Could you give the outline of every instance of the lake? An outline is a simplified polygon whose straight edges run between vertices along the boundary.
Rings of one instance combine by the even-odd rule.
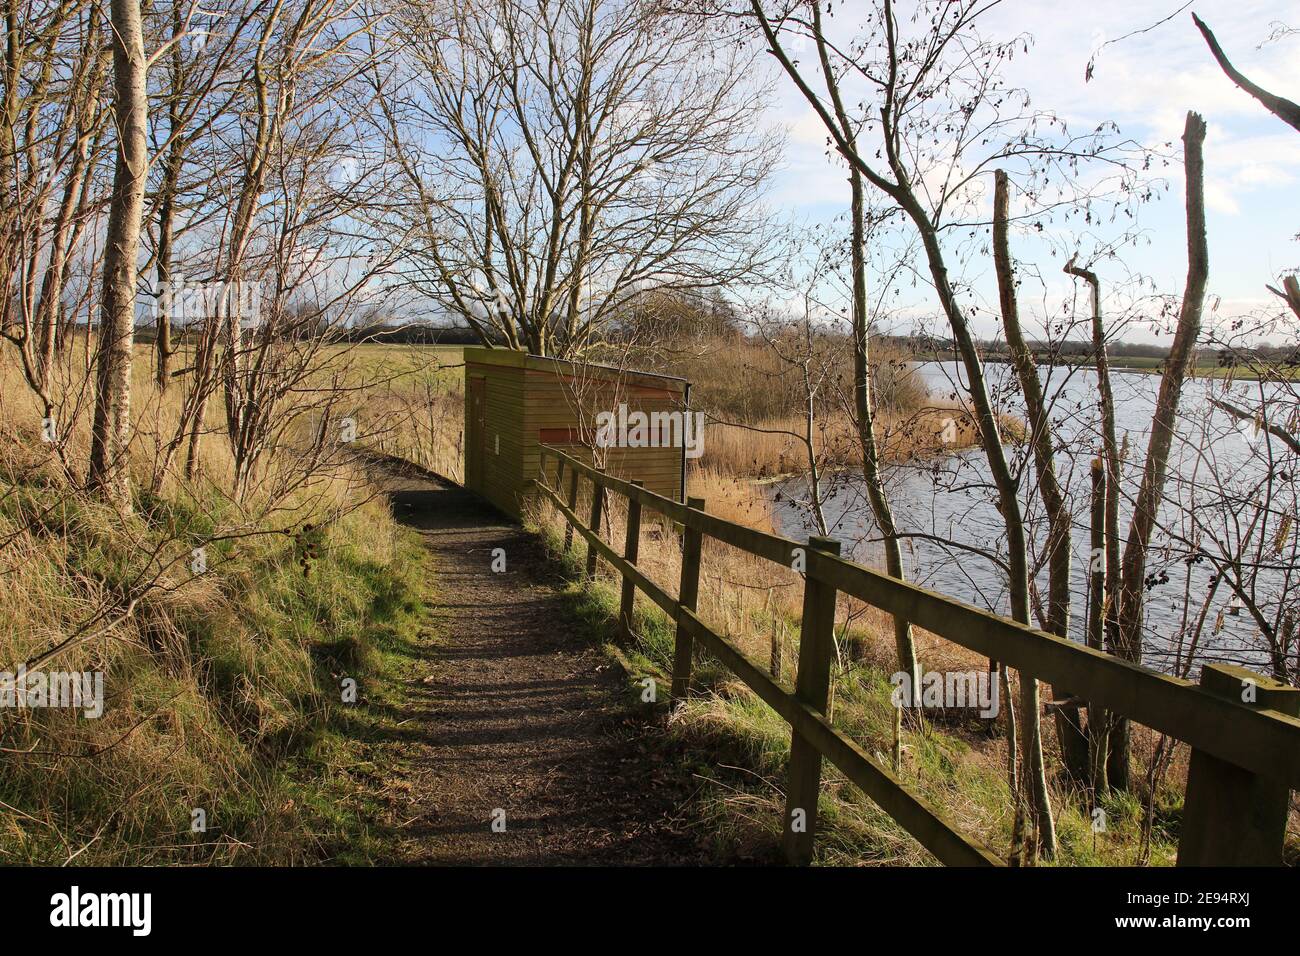
[[[1211,404],[1211,396],[1249,408],[1295,406],[1294,392],[1279,386],[1200,379],[1187,382],[1180,410],[1179,434],[1170,455],[1170,482],[1160,516],[1177,533],[1172,537],[1156,531],[1147,571],[1160,576],[1149,594],[1143,651],[1149,665],[1171,671],[1177,659],[1179,638],[1201,610],[1214,573],[1209,562],[1188,563],[1188,548],[1176,536],[1206,542],[1209,528],[1229,539],[1243,535],[1239,521],[1259,495],[1263,479],[1282,459],[1280,443]],[[1004,555],[1005,529],[993,501],[986,459],[977,448],[934,460],[889,467],[886,487],[901,533],[930,536]],[[1071,638],[1082,641],[1088,582],[1090,463],[1100,447],[1099,400],[1094,369],[1043,365],[1040,372],[1058,436],[1057,467],[1075,517]],[[1008,607],[1005,577],[994,562],[976,553],[921,536],[903,540],[905,566],[910,580],[969,603],[1004,612]],[[883,568],[882,548],[860,475],[845,473],[824,481],[824,508],[831,532],[857,561]],[[1139,486],[1160,379],[1159,375],[1112,371],[1118,439],[1129,441],[1122,489],[1130,497]],[[1262,666],[1262,638],[1245,610],[1235,613],[1228,587],[1221,585],[1210,604],[1198,657]],[[813,532],[813,523],[797,501],[808,497],[804,479],[791,479],[769,486],[778,533],[799,539]],[[1277,607],[1296,572],[1293,547],[1271,562],[1252,538],[1262,568],[1255,581],[1264,602]],[[965,395],[963,370],[957,362],[918,363],[914,370],[938,401]],[[988,364],[985,373],[996,407],[1020,415],[1023,407],[1010,365]],[[1295,484],[1269,497],[1294,513]],[[1025,513],[1043,534],[1042,508],[1035,494]],[[1022,502],[1026,502],[1034,476],[1032,464],[1021,473]],[[1127,538],[1130,503],[1121,498],[1120,539]],[[1189,508],[1202,518],[1199,529],[1185,515]],[[1037,583],[1046,594],[1046,571]],[[1028,449],[1015,449],[1018,464]],[[1213,633],[1222,610],[1221,631]]]

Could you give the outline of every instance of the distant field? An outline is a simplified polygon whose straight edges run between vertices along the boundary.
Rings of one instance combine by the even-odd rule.
[[[1240,381],[1258,381],[1261,376],[1258,370],[1239,366],[1234,368],[1202,363],[1196,366],[1192,377],[1222,379],[1230,378]],[[1110,362],[1112,370],[1142,372],[1157,375],[1165,360],[1154,358],[1126,358]],[[1292,381],[1300,381],[1300,367],[1285,367],[1275,366],[1268,369],[1267,373],[1270,378]],[[1092,362],[1082,363],[1092,368]]]
[[[346,350],[358,372],[374,383],[396,375],[400,381],[410,377],[430,377],[449,389],[458,388],[463,382],[463,345],[383,344],[366,344],[338,347],[340,351]]]
[[[405,458],[459,482],[463,472],[463,448],[464,394],[463,345],[366,344],[339,347],[349,383],[365,388],[365,399],[359,408],[361,434],[382,451]]]

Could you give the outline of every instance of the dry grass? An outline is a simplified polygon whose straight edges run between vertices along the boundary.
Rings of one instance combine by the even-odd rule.
[[[284,768],[323,740],[340,708],[336,674],[364,676],[373,637],[401,616],[400,595],[415,572],[410,547],[359,471],[339,460],[304,482],[288,481],[298,462],[278,455],[251,496],[237,502],[231,494],[229,446],[217,435],[204,442],[202,479],[192,485],[171,474],[156,497],[139,491],[134,515],[123,516],[77,488],[89,436],[83,420],[64,448],[71,476],[41,435],[40,408],[6,354],[0,371],[0,579],[0,670],[13,671],[18,663],[82,634],[44,669],[103,673],[107,703],[98,720],[61,708],[0,711],[5,771],[0,780],[0,862],[56,864],[303,862],[314,858],[315,808]],[[156,443],[177,419],[179,389],[158,394],[143,355],[135,367],[133,470],[137,489],[148,483]],[[198,576],[190,570],[191,547],[205,545],[209,569]],[[206,813],[206,832],[191,829],[195,809]],[[120,616],[132,597],[132,614]]]
[[[701,337],[663,343],[651,350],[638,350],[626,358],[634,366],[681,376],[692,382],[692,404],[719,419],[746,423],[780,419],[803,407],[807,399],[800,369],[781,358],[776,348],[791,357],[807,353],[807,345],[786,335],[777,340],[776,347],[761,338],[729,337]],[[872,395],[875,407],[881,415],[907,414],[923,406],[928,400],[927,390],[910,361],[909,356],[878,343],[871,352]],[[810,366],[821,382],[816,410],[820,418],[852,405],[852,355],[848,339],[819,333],[813,344]]]
[[[460,482],[463,478],[464,380],[462,347],[451,346],[364,345],[353,349],[360,376],[366,386],[366,398],[361,414],[372,425],[367,443],[379,450],[416,463],[436,473]]]
[[[716,423],[707,425],[700,464],[728,474],[762,479],[808,473],[808,447],[803,438],[806,432],[806,420],[787,416],[747,425]],[[876,422],[876,437],[882,460],[893,463],[927,459],[977,446],[979,437],[972,418],[966,410],[953,405],[932,403],[908,413],[882,413]],[[861,468],[862,457],[855,423],[844,412],[834,412],[816,421],[812,435],[812,449],[821,470]],[[1004,431],[1013,441],[1023,432],[1018,422],[1004,418]]]

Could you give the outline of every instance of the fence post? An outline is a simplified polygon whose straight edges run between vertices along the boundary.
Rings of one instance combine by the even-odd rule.
[[[557,454],[555,457],[556,462],[555,477],[555,487],[557,494],[562,486],[564,467],[564,459]]]
[[[1230,865],[1281,865],[1290,790],[1286,782],[1266,778],[1194,748],[1190,757],[1177,864],[1181,866]],[[1272,709],[1291,716],[1300,716],[1300,690],[1235,665],[1207,664],[1202,669],[1200,684],[1206,691],[1259,708]]]
[[[836,600],[836,588],[817,579],[813,555],[809,554],[806,572],[795,697],[824,715],[828,701]],[[815,834],[822,756],[804,737],[792,731],[784,828],[783,851],[788,862],[796,866],[811,863]],[[809,549],[839,556],[841,543],[831,538],[811,537],[808,544]]]
[[[600,524],[603,506],[605,490],[603,485],[599,483],[599,478],[593,476],[592,483],[592,500],[590,514],[589,528],[598,539],[600,535]],[[587,547],[586,576],[587,580],[594,580],[596,573],[598,553],[595,547],[589,542]],[[596,466],[595,470],[603,477],[604,467]]]
[[[698,596],[702,545],[702,533],[697,529],[685,526],[683,536],[683,549],[678,596],[679,605],[692,611],[696,610]],[[678,622],[676,629],[671,695],[675,701],[685,699],[691,676],[693,649],[693,638]],[[688,508],[702,512],[707,504],[704,498],[692,497],[687,499]]]
[[[627,509],[624,557],[630,564],[635,565],[638,557],[642,506],[640,502],[629,496]],[[619,621],[619,638],[626,643],[632,640],[632,627],[635,593],[635,584],[631,578],[624,575],[622,581],[622,588]],[[644,481],[632,480],[631,484],[638,488],[644,488]]]
[[[570,471],[567,503],[570,511],[576,514],[579,474],[578,470],[575,466]],[[564,536],[564,550],[566,554],[571,552],[574,533],[573,524],[566,520]],[[559,489],[557,484],[557,494]]]

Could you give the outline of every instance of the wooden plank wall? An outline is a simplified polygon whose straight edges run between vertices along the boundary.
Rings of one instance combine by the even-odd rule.
[[[471,488],[504,512],[517,517],[539,467],[542,430],[570,432],[574,441],[563,445],[568,452],[590,463],[594,459],[590,443],[597,411],[616,411],[620,401],[631,411],[681,411],[686,383],[671,379],[651,379],[632,372],[633,381],[613,381],[620,371],[555,362],[501,350],[491,351],[466,349],[466,379],[485,379],[485,450],[482,482]],[[601,455],[610,475],[643,482],[649,491],[679,501],[682,495],[682,447],[618,448],[603,449]],[[467,383],[466,446],[477,439],[468,407],[470,390]]]
[[[627,404],[629,412],[637,410],[647,412],[681,410],[681,392],[667,388],[627,387],[601,383],[588,383],[576,386],[560,376],[547,371],[529,370],[526,381],[528,397],[525,407],[523,475],[532,480],[540,464],[541,433],[543,429],[572,429],[576,434],[581,423],[589,434],[599,411],[616,411],[620,402]],[[647,490],[675,500],[681,500],[682,449],[678,447],[649,447],[631,448],[616,447],[602,449],[602,457],[608,473],[616,477],[642,481]],[[593,461],[593,449],[578,443],[563,443],[567,452],[589,463]],[[582,390],[580,415],[575,388]],[[589,443],[593,436],[585,433],[582,437]]]
[[[523,450],[523,430],[524,386],[522,369],[503,365],[466,363],[466,378],[483,378],[485,382],[485,423],[483,476],[480,486],[471,489],[505,512],[518,515],[519,501],[524,489],[523,473],[519,465]],[[478,435],[471,435],[467,440],[478,440]]]

